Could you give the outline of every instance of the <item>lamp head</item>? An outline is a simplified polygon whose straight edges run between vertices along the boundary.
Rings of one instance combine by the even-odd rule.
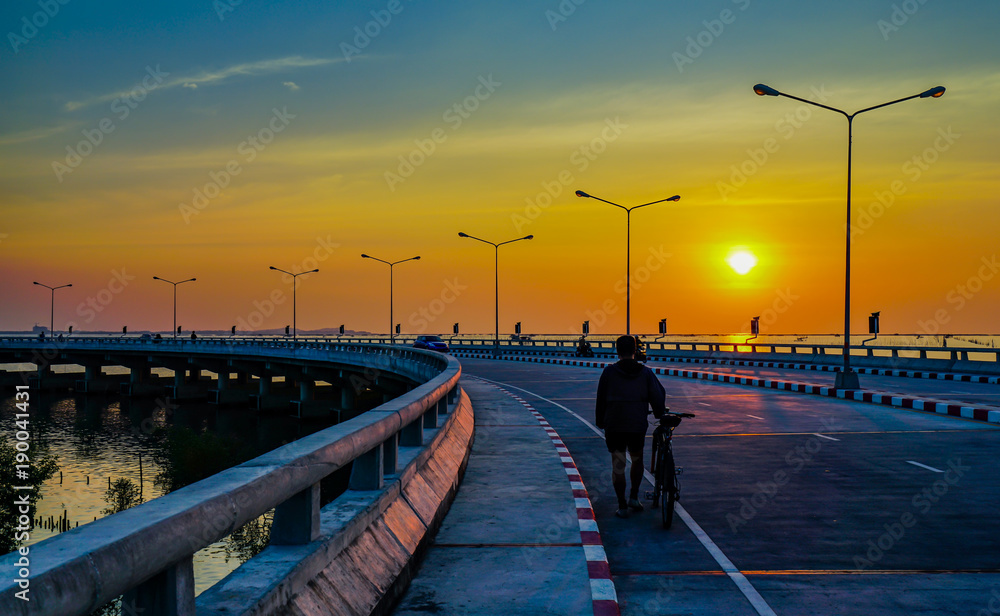
[[[162,280],[161,278],[157,276],[153,276],[153,279],[156,280]],[[38,284],[37,282],[36,284]]]
[[[269,269],[272,270],[277,270],[277,268],[273,266],[270,266]]]
[[[317,268],[315,269],[305,273],[318,273],[319,271],[319,269]]]
[[[40,282],[34,281],[33,284],[36,285],[42,286]]]
[[[920,98],[939,98],[945,93],[946,89],[944,86],[937,86],[919,94]]]
[[[680,200],[680,196],[678,195],[676,195],[668,199],[666,200],[676,202]]]
[[[577,197],[587,198],[591,198],[591,195],[581,190],[576,190],[575,193]]]
[[[460,232],[458,233],[459,237],[464,237],[462,238],[469,237],[466,233],[462,232]]]
[[[778,91],[766,85],[762,84],[757,84],[752,87],[755,93],[760,96],[779,96],[780,94]]]
[[[363,258],[372,258],[368,255],[363,253],[361,256]]]
[[[529,240],[533,239],[533,237],[535,236],[531,235],[527,235],[529,236],[526,236],[522,239]]]
[[[420,260],[421,258],[420,256],[416,256],[412,259],[415,260]]]

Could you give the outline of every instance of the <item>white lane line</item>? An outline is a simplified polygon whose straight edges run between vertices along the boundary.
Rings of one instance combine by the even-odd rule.
[[[697,404],[705,406],[712,406],[709,403],[699,402]]]
[[[675,503],[675,511],[727,575],[736,585],[755,609],[759,616],[777,616],[771,608],[747,578],[728,558],[701,527],[679,503]],[[477,376],[480,380],[527,393],[539,399],[547,402],[567,412],[587,426],[602,438],[604,433],[591,423],[570,409],[538,394],[522,388]],[[644,469],[644,477],[652,486],[654,479],[648,471]]]
[[[816,436],[820,438],[838,442],[841,440],[836,438],[817,433],[814,433],[814,436]]]
[[[914,461],[907,461],[908,463],[927,470],[937,473],[944,473],[945,471]]]
[[[761,420],[765,419],[764,418],[749,414],[747,414],[747,416],[755,419]]]

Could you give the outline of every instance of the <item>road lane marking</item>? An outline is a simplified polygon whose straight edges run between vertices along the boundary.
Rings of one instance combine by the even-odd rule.
[[[823,439],[839,442],[841,440],[836,438],[817,433],[813,433],[815,437],[816,436]]]
[[[697,402],[697,404],[705,406],[711,406],[710,404],[702,402]]]
[[[728,558],[701,527],[679,503],[675,503],[675,511],[726,574],[735,584],[755,609],[759,616],[776,616],[775,613],[746,577]],[[500,386],[519,390],[551,404],[567,412],[576,418],[600,436],[604,436],[603,432],[591,423],[570,409],[545,397],[525,389],[505,383],[476,376],[480,380]],[[654,479],[648,470],[644,470],[644,478],[653,486]]]
[[[749,414],[746,415],[749,417],[754,418],[760,420],[764,420],[764,418]]]
[[[945,471],[914,461],[907,461],[908,463],[936,473],[944,473]]]

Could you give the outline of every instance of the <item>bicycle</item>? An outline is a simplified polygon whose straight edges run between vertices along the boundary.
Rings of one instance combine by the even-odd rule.
[[[647,499],[652,499],[654,508],[658,506],[661,510],[661,515],[663,528],[668,529],[672,526],[675,502],[680,499],[680,489],[678,475],[684,470],[675,466],[671,443],[673,430],[680,424],[682,419],[696,417],[691,413],[671,413],[668,408],[666,413],[660,419],[658,424],[653,433],[651,461],[651,472],[654,477],[654,488],[652,493],[647,493]]]

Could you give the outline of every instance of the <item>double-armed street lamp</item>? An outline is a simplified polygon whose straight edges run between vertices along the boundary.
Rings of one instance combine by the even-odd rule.
[[[584,198],[589,198],[604,202],[617,207],[625,211],[627,216],[627,237],[626,260],[626,335],[630,335],[630,289],[631,283],[630,260],[630,211],[658,203],[671,201],[675,202],[680,200],[679,195],[631,207],[626,207],[618,204],[589,194],[581,190],[577,190],[575,194],[579,197]]]
[[[193,278],[177,282],[175,282],[155,276],[153,276],[153,279],[165,282],[171,284],[173,287],[173,337],[176,338],[177,334],[176,314],[177,308],[177,291],[176,289],[179,284],[196,281],[196,278]]]
[[[40,283],[36,281],[32,283],[35,285],[42,286],[50,290],[51,294],[50,303],[50,326],[49,335],[54,336],[54,294],[55,290],[63,288],[72,287],[72,284],[67,284],[54,287]]]
[[[394,331],[393,308],[393,266],[407,261],[418,260],[422,257],[417,256],[393,262],[386,261],[366,254],[362,254],[361,258],[371,259],[388,265],[390,272],[390,308],[389,312],[390,320],[390,325],[389,329],[390,337],[390,344],[394,344]]]
[[[853,119],[862,113],[916,98],[938,98],[943,95],[946,89],[941,85],[920,93],[859,110],[853,113],[848,113],[842,110],[781,92],[764,84],[758,84],[752,87],[758,96],[783,96],[800,102],[836,112],[845,116],[848,122],[847,183],[846,249],[844,326],[844,340],[843,351],[844,365],[843,370],[836,375],[835,387],[839,389],[860,389],[857,373],[852,370],[850,364],[850,287],[851,265],[851,222],[852,155]]]
[[[494,353],[499,355],[499,291],[498,258],[498,250],[500,246],[523,240],[529,240],[533,239],[533,235],[529,235],[522,237],[498,243],[493,242],[469,235],[463,232],[458,232],[459,237],[472,239],[484,243],[491,245],[495,248],[495,348]]]
[[[302,272],[296,274],[271,266],[270,269],[284,273],[292,277],[293,283],[293,324],[292,328],[293,334],[293,341],[297,340],[297,330],[296,313],[297,315],[296,301],[297,277],[306,274],[319,272],[318,268],[313,270]]]

